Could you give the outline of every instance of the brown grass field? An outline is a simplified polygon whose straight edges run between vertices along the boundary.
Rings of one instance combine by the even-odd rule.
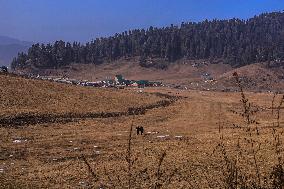
[[[147,106],[162,100],[170,100],[159,93],[180,97],[168,106],[155,108],[147,110],[145,114],[133,115],[125,115],[106,118],[78,117],[67,122],[43,122],[31,124],[24,123],[19,126],[7,125],[0,125],[0,188],[239,188],[246,185],[248,189],[260,186],[270,188],[275,185],[272,175],[273,167],[283,161],[283,140],[284,110],[280,108],[271,110],[273,100],[274,107],[278,107],[282,97],[279,93],[273,99],[273,93],[259,93],[245,92],[246,96],[252,104],[250,108],[259,110],[256,114],[251,115],[251,119],[255,119],[258,123],[245,124],[244,118],[233,111],[242,112],[241,94],[237,92],[209,92],[190,90],[182,90],[167,88],[152,88],[144,89],[142,93],[137,93],[138,89],[107,89],[87,88],[0,75],[0,119],[12,118],[21,115],[72,115],[76,113],[83,115],[96,112],[124,112],[131,108]],[[137,136],[135,126],[143,126],[146,134]],[[132,126],[131,137],[129,132]],[[279,109],[279,120],[277,115]]]

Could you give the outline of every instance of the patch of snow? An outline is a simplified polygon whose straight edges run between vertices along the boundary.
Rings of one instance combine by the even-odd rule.
[[[170,136],[168,135],[161,135],[157,136],[157,138],[165,138]]]
[[[175,136],[175,138],[182,138],[184,136]]]
[[[85,188],[86,187],[89,185],[85,182],[84,181],[80,181],[79,184],[80,185]]]
[[[27,139],[23,140],[19,139],[15,139],[14,141],[13,139],[13,143],[18,143],[27,142]]]

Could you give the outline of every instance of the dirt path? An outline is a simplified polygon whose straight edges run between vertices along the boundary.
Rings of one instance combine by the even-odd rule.
[[[83,119],[107,118],[116,117],[136,115],[143,115],[148,111],[155,108],[167,107],[180,98],[173,96],[171,96],[159,93],[155,93],[155,95],[166,98],[166,100],[162,100],[155,103],[143,106],[138,107],[134,107],[128,108],[128,110],[124,112],[102,112],[96,113],[92,112],[84,113],[77,113],[55,114],[36,114],[28,113],[22,114],[15,116],[4,117],[0,118],[0,127],[16,127],[14,128],[30,125],[49,123],[65,123],[77,121]]]

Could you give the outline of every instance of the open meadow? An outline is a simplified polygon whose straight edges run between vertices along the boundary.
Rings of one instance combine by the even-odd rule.
[[[243,98],[240,92],[218,92],[174,89],[170,88],[146,88],[141,90],[136,88],[116,89],[89,88],[9,76],[0,75],[0,188],[230,188],[234,187],[261,188],[269,188],[279,186],[278,170],[276,165],[283,165],[283,133],[284,121],[283,98],[280,94],[243,92]],[[136,126],[143,126],[145,130],[144,135],[136,135]]]

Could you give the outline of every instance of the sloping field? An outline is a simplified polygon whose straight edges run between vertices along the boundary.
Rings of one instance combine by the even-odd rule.
[[[27,113],[34,114],[48,114],[83,113],[117,112],[127,111],[130,107],[139,107],[145,105],[154,103],[162,99],[154,95],[150,95],[140,94],[136,91],[131,91],[90,88],[54,83],[47,81],[32,80],[19,77],[13,77],[5,75],[0,75],[0,97],[1,101],[0,108],[0,116],[7,116]]]
[[[233,77],[233,72],[237,72],[241,78],[244,85],[244,88],[248,89],[259,90],[267,90],[282,91],[283,93],[284,85],[284,68],[279,66],[278,68],[268,68],[263,64],[257,63],[259,64],[253,64],[242,67],[225,73],[219,76],[218,82],[220,80],[220,84],[224,85],[226,87],[233,87],[235,84],[235,80]]]
[[[31,123],[18,127],[0,127],[0,188],[129,188],[166,188],[225,188],[236,181],[231,176],[237,169],[239,175],[244,176],[237,179],[239,185],[244,178],[247,185],[259,184],[272,186],[273,181],[270,177],[274,167],[278,162],[278,156],[283,157],[283,128],[284,120],[283,109],[279,109],[279,120],[277,113],[278,109],[271,109],[273,100],[273,107],[278,107],[283,95],[274,95],[270,93],[245,93],[253,110],[258,110],[250,119],[257,120],[258,124],[251,124],[249,132],[242,116],[237,114],[242,112],[241,94],[232,92],[211,92],[171,89],[172,88],[146,88],[143,94],[137,94],[137,89],[124,90],[94,89],[37,81],[1,76],[1,90],[5,92],[6,102],[0,105],[7,111],[0,110],[2,115],[8,115],[13,117],[13,113],[21,115],[25,112],[42,115],[50,114],[59,115],[72,112],[86,114],[94,108],[94,112],[98,111],[111,112],[127,111],[129,108],[151,106],[142,114],[97,118],[88,117],[68,122],[47,122]],[[174,101],[165,106],[156,106],[160,100],[172,101],[170,96],[176,96]],[[136,135],[135,126],[143,126],[145,130],[144,135]],[[46,100],[34,98],[40,94]],[[72,109],[79,102],[85,104]],[[15,89],[8,87],[7,83],[14,85]],[[47,102],[56,101],[60,106]],[[15,93],[17,101],[12,98]],[[276,152],[276,145],[280,152]],[[13,102],[13,106],[7,102]],[[34,100],[30,100],[31,95]],[[2,86],[6,87],[5,91]]]

